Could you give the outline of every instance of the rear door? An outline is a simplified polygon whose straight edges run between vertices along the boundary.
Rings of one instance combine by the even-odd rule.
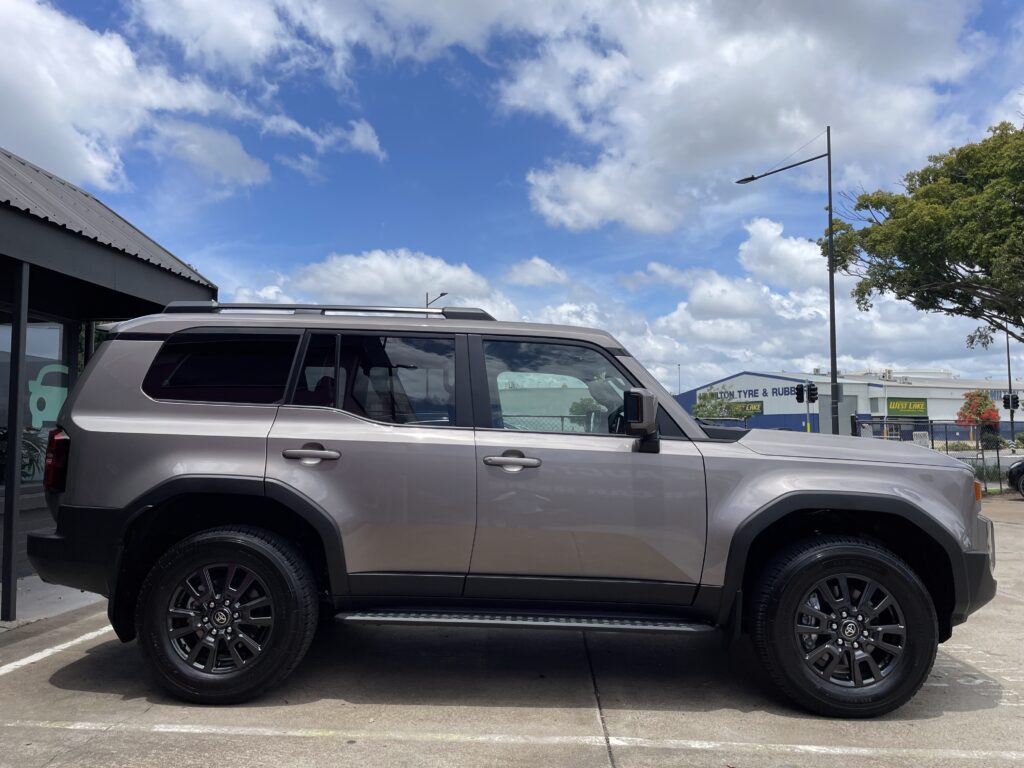
[[[485,389],[486,423],[477,433],[478,526],[466,596],[642,602],[689,603],[700,577],[706,536],[706,498],[702,456],[688,439],[663,439],[660,454],[635,452],[635,439],[621,433],[622,392],[636,384],[608,353],[596,347],[568,342],[487,337],[475,341],[474,389]]]
[[[336,518],[341,530],[350,587],[355,594],[460,595],[469,565],[475,524],[475,452],[469,398],[464,336],[441,334],[320,333],[310,333],[289,405],[281,406],[268,441],[267,478],[300,491]]]

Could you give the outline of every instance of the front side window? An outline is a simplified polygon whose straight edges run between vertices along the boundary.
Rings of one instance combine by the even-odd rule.
[[[230,333],[182,332],[168,339],[158,353],[143,382],[143,391],[153,398],[184,401],[245,404],[270,404],[280,402],[283,398],[299,338],[299,334]]]
[[[631,385],[609,359],[594,349],[577,345],[510,341],[484,341],[484,354],[489,384],[493,427],[514,430],[600,434],[624,434],[624,423],[622,417],[623,394]]]

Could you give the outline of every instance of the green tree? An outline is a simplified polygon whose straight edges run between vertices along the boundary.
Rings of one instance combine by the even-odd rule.
[[[741,406],[725,395],[724,387],[718,389],[710,388],[698,393],[696,402],[692,410],[692,415],[697,418],[710,419],[733,418],[745,418]]]
[[[1024,130],[1005,122],[990,128],[988,138],[930,157],[928,165],[905,175],[903,192],[874,191],[862,193],[853,200],[851,221],[835,220],[835,252],[837,268],[860,278],[853,293],[861,310],[869,309],[874,295],[888,292],[922,310],[980,320],[980,327],[967,337],[968,346],[988,346],[996,329],[1024,342]],[[827,238],[818,241],[827,255]]]

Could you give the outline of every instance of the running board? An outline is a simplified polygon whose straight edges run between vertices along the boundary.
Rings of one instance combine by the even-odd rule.
[[[381,610],[341,613],[338,618],[349,624],[427,626],[512,627],[542,629],[563,629],[647,632],[701,633],[714,631],[715,627],[704,623],[651,619],[545,614]]]

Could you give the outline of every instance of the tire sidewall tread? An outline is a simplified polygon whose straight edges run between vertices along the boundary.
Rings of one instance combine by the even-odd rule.
[[[927,678],[935,659],[938,641],[938,623],[934,606],[927,589],[909,565],[885,547],[869,540],[849,536],[827,535],[797,542],[781,553],[762,572],[753,600],[751,622],[754,645],[760,661],[775,685],[792,700],[812,712],[828,716],[853,718],[877,716],[898,708],[915,695]],[[857,570],[879,578],[890,592],[898,592],[897,600],[903,611],[907,629],[906,644],[899,669],[893,671],[893,677],[860,690],[840,688],[817,677],[798,655],[792,624],[796,608],[804,594],[830,570]]]
[[[284,680],[295,668],[308,650],[317,626],[319,605],[314,578],[307,562],[290,542],[266,530],[248,526],[223,526],[199,532],[179,541],[160,557],[147,576],[140,591],[136,612],[137,634],[142,654],[158,682],[171,694],[188,702],[206,704],[238,703],[255,698]],[[263,656],[251,669],[219,675],[187,669],[171,647],[164,631],[167,603],[181,578],[205,563],[227,557],[241,564],[262,569],[261,575],[275,599],[275,629]]]

